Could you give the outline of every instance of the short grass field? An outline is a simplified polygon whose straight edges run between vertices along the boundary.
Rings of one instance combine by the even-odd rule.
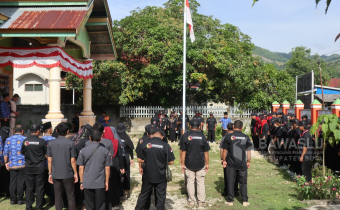
[[[248,193],[250,206],[246,207],[242,207],[242,200],[241,196],[236,198],[233,207],[226,207],[225,202],[225,198],[221,196],[222,191],[224,187],[223,172],[220,162],[219,151],[218,144],[211,144],[210,157],[210,169],[205,178],[206,183],[206,206],[200,209],[222,210],[226,209],[235,210],[243,209],[256,210],[294,210],[307,206],[297,199],[296,184],[292,182],[290,176],[283,170],[270,163],[266,160],[262,158],[253,158],[250,166],[248,177]],[[168,184],[167,198],[174,204],[170,209],[176,209],[179,207],[183,209],[191,209],[190,207],[183,204],[180,206],[176,205],[176,198],[183,200],[186,198],[183,186],[183,175],[181,172],[179,162],[179,148],[176,143],[170,143],[176,157],[175,164],[171,168],[173,175],[173,181]],[[138,168],[136,163],[131,172],[132,176],[132,193],[129,199],[123,202],[121,209],[128,210],[132,210],[140,190],[140,176],[138,173]],[[9,200],[1,197],[0,210],[24,210],[26,206],[11,206]],[[46,207],[45,209],[55,210],[55,207]]]

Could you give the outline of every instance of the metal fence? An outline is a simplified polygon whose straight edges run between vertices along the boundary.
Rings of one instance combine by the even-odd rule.
[[[178,115],[181,110],[182,110],[182,106],[173,107],[166,109],[164,107],[160,106],[121,106],[120,109],[120,117],[140,117],[149,118],[154,116],[155,112],[157,112],[161,110],[165,110],[169,115],[173,109]],[[209,116],[211,112],[213,113],[215,117],[223,117],[225,112],[227,111],[227,106],[210,106],[212,107],[206,106],[187,106],[186,109],[186,113],[189,117],[193,117],[195,115],[195,111],[200,111],[198,112],[202,113],[203,117],[209,117]]]
[[[236,106],[231,106],[230,109],[229,117],[233,118],[234,117],[250,117],[252,113],[256,113],[257,114],[261,112],[262,111],[257,110],[245,109],[241,109],[240,107]]]

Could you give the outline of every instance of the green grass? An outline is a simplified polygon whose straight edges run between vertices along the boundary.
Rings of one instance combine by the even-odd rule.
[[[284,171],[263,159],[253,159],[249,170],[248,181],[248,193],[250,206],[246,207],[242,207],[242,198],[240,197],[235,198],[234,207],[226,207],[225,202],[225,198],[221,196],[222,191],[224,187],[223,172],[220,162],[218,144],[212,144],[210,152],[210,168],[205,179],[206,188],[207,206],[203,209],[220,210],[224,209],[237,210],[241,209],[258,210],[294,210],[307,206],[297,199],[296,184],[292,182],[290,176]],[[173,181],[168,184],[168,195],[175,195],[179,198],[186,198],[183,186],[183,175],[180,169],[179,160],[179,148],[176,143],[170,143],[176,158],[174,165],[170,167],[173,174]],[[24,210],[26,206],[9,206],[9,199],[4,200],[2,197],[0,205],[0,210]],[[132,188],[135,188],[134,192],[140,193],[140,182],[141,177],[138,175],[138,181],[131,181]],[[47,209],[53,210],[56,208],[52,207],[53,208],[44,208]],[[190,208],[182,206],[185,210]],[[125,207],[124,210],[131,210]],[[139,172],[135,172],[131,175],[136,174]]]

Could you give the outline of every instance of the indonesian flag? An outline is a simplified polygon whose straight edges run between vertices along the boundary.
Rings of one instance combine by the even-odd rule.
[[[187,24],[189,24],[189,28],[191,41],[193,43],[195,40],[194,32],[193,27],[192,19],[190,9],[188,0],[186,0],[186,8],[187,20]]]

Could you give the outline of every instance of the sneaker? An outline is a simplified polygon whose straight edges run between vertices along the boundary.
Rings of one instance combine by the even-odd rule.
[[[201,201],[198,205],[199,207],[203,207],[205,205],[204,201],[202,204]]]
[[[228,206],[233,206],[233,202],[226,202],[224,203]]]
[[[243,206],[245,206],[245,207],[250,205],[250,203],[248,202],[243,202]]]

